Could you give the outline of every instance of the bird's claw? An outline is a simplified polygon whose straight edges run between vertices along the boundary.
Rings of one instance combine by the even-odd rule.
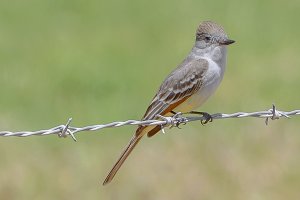
[[[204,119],[200,121],[202,125],[204,125],[208,123],[208,122],[212,122],[213,120],[212,116],[208,113],[202,113],[202,114],[205,119]]]
[[[205,112],[192,111],[188,113],[191,114],[199,114],[203,116],[205,118],[200,121],[202,125],[204,125],[208,123],[208,122],[212,122],[213,120],[212,114],[211,116],[209,113]]]
[[[173,126],[169,128],[175,127],[179,129],[181,129],[180,125],[186,125],[186,122],[178,122],[180,121],[176,122],[177,123]]]
[[[172,124],[170,128],[177,127],[175,128],[181,129],[180,125],[186,125],[186,122],[184,122],[181,120],[179,120],[177,119],[173,125]],[[175,119],[178,118],[180,119],[181,117],[182,119],[182,114],[181,112],[177,112],[171,111],[172,114],[175,114],[171,117]]]

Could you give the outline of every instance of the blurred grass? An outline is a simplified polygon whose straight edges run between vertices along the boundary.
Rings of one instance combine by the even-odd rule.
[[[213,20],[223,25],[231,38],[237,41],[229,50],[228,67],[223,83],[215,95],[202,109],[211,113],[218,112],[253,111],[266,109],[273,103],[285,110],[299,108],[300,29],[298,25],[300,2],[295,0],[280,2],[254,0],[246,2],[234,0],[222,1],[176,1],[143,0],[119,1],[48,0],[40,1],[1,0],[0,5],[0,94],[0,130],[36,130],[64,123],[70,117],[74,117],[73,125],[77,126],[129,119],[139,119],[162,80],[185,56],[193,45],[195,29],[200,21]],[[133,126],[93,133],[82,133],[77,136],[79,141],[75,143],[68,139],[63,140],[53,136],[22,138],[0,138],[0,199],[195,199],[299,199],[300,163],[298,156],[300,151],[299,120],[296,118],[272,122],[266,127],[261,119],[220,120],[204,127],[196,123],[190,124],[179,130],[172,129],[166,134],[143,140],[121,170],[112,184],[102,188],[100,184],[134,130]]]

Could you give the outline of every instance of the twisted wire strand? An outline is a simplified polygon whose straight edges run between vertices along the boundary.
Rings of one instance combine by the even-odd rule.
[[[166,117],[158,115],[159,120],[149,120],[141,121],[137,120],[117,121],[106,124],[93,125],[82,127],[74,127],[70,126],[72,118],[71,117],[65,125],[61,125],[48,129],[41,130],[35,131],[20,131],[16,132],[6,131],[0,131],[0,136],[10,137],[9,136],[25,137],[34,135],[38,135],[42,136],[46,135],[55,134],[61,137],[66,137],[70,135],[75,142],[76,140],[74,134],[85,131],[95,131],[106,128],[114,128],[123,126],[128,125],[143,125],[147,126],[154,125],[160,125],[163,132],[164,132],[164,128],[169,126],[174,127],[178,127],[179,125],[194,121],[201,121],[208,119],[204,116],[194,115],[184,116],[186,114],[178,113],[170,117]],[[273,120],[278,119],[282,117],[289,118],[294,115],[300,115],[300,110],[286,111],[280,111],[276,109],[274,104],[271,109],[265,111],[251,112],[238,112],[230,114],[216,113],[211,115],[212,119],[242,118],[249,117],[264,118],[267,126],[269,119]]]

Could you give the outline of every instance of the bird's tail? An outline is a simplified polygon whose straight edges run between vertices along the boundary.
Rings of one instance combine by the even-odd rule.
[[[103,185],[105,185],[111,182],[114,177],[126,159],[140,140],[144,134],[135,134],[134,135],[123,151],[121,155],[109,173],[103,183]],[[138,131],[142,129],[139,129],[138,128],[137,133],[138,133]]]

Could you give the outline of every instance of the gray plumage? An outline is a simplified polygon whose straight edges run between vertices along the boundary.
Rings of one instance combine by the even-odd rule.
[[[196,41],[191,51],[181,64],[176,69],[171,72],[163,82],[151,102],[144,115],[143,120],[157,119],[157,115],[168,115],[171,111],[180,112],[185,112],[190,111],[200,106],[213,94],[223,77],[226,64],[226,57],[227,53],[226,46],[234,42],[228,38],[223,28],[214,22],[206,21],[200,24],[196,32]],[[160,126],[139,126],[135,133],[104,181],[103,185],[109,183],[113,178],[128,156],[144,135],[153,136],[160,130]]]

